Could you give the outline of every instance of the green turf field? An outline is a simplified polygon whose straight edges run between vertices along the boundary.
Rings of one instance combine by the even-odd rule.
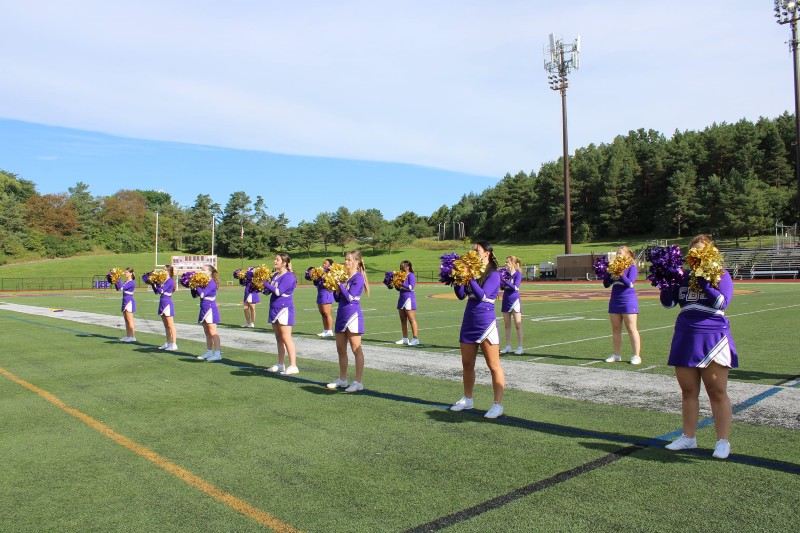
[[[200,363],[185,354],[160,353],[144,345],[164,342],[158,335],[137,334],[140,345],[118,344],[119,330],[0,310],[5,349],[0,357],[0,452],[4,462],[0,474],[0,531],[260,531],[265,529],[315,531],[432,531],[446,527],[453,531],[786,531],[796,529],[800,488],[799,431],[735,422],[732,433],[733,455],[725,462],[710,458],[714,427],[702,427],[697,438],[704,451],[668,453],[656,439],[679,429],[680,415],[591,403],[509,390],[505,402],[509,416],[489,422],[476,413],[450,413],[445,407],[461,395],[460,383],[369,369],[368,391],[354,395],[328,391],[322,385],[337,374],[333,346],[329,362],[301,359],[302,374],[296,378],[270,375],[260,370],[274,359],[274,342],[257,352],[225,348],[225,332],[242,324],[241,287],[231,285],[220,292],[221,334],[226,364]],[[571,366],[596,364],[611,351],[606,292],[600,284],[525,284],[525,355],[503,358]],[[800,283],[736,283],[737,293],[728,311],[740,357],[740,368],[731,372],[731,379],[769,385],[796,384]],[[458,356],[457,337],[464,303],[451,298],[452,289],[436,284],[418,286],[418,318],[423,349]],[[606,365],[617,371],[672,375],[665,362],[676,311],[663,309],[639,281],[643,366]],[[121,296],[113,289],[56,293],[0,293],[0,302],[119,315]],[[376,283],[362,303],[366,321],[365,351],[400,338],[395,293]],[[312,336],[322,328],[311,287],[305,286],[296,292],[297,336]],[[181,352],[203,352],[201,344],[180,340],[180,323],[194,323],[199,305],[184,290],[175,294]],[[157,297],[139,288],[137,318],[156,319]],[[261,304],[257,324],[264,328],[267,306]],[[479,395],[491,397],[487,387],[480,387]]]

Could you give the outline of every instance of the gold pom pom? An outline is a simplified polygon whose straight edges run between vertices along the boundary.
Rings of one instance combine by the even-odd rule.
[[[453,268],[452,273],[454,280],[454,284],[459,285],[466,285],[473,279],[477,279],[482,276],[486,268],[477,252],[473,251],[469,251],[453,262]]]
[[[408,275],[408,271],[394,271],[392,278],[392,288],[398,289],[402,287],[406,280]]]
[[[324,268],[320,267],[310,268],[309,275],[311,281],[316,281],[320,279],[324,276],[325,272]]]
[[[150,279],[153,284],[159,285],[163,285],[167,279],[168,275],[166,271],[161,269],[159,269],[152,272],[150,276]]]
[[[195,272],[191,277],[189,281],[189,289],[195,289],[199,287],[205,288],[209,284],[210,278],[205,272]]]
[[[323,275],[323,286],[330,291],[339,291],[339,283],[345,283],[349,277],[347,270],[343,264],[335,264],[330,266],[329,271]]]
[[[251,284],[253,288],[257,291],[263,291],[264,287],[264,283],[269,281],[273,275],[273,270],[264,264],[257,266],[253,271],[253,274]]]
[[[621,277],[625,270],[630,267],[633,263],[633,259],[629,256],[619,254],[614,260],[610,262],[607,268],[607,272],[614,278],[618,278]]]
[[[115,267],[110,270],[109,274],[110,282],[115,285],[116,285],[123,273],[123,269]]]
[[[724,271],[722,255],[716,247],[709,244],[700,249],[696,248],[690,249],[686,258],[686,262],[691,270],[689,281],[689,287],[693,292],[702,292],[697,278],[705,278],[713,288],[719,288],[719,283]]]

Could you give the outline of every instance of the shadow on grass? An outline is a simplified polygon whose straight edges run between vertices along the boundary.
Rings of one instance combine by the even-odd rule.
[[[534,421],[515,417],[503,416],[493,420],[483,418],[485,412],[474,409],[457,413],[446,411],[429,411],[427,416],[436,421],[446,423],[480,422],[496,424],[544,433],[551,435],[581,439],[589,438],[608,442],[578,442],[582,446],[609,454],[618,452],[620,444],[631,445],[641,448],[635,452],[635,458],[666,463],[692,463],[703,460],[723,461],[712,457],[712,449],[697,449],[674,452],[663,449],[668,441],[656,438],[613,432],[603,432],[568,426]],[[743,464],[785,473],[800,474],[800,464],[790,462],[732,453],[725,461]]]
[[[785,374],[778,374],[737,369],[732,369],[729,374],[729,379],[731,380],[749,382],[756,382],[764,381],[777,386],[793,381],[800,378],[800,375]]]

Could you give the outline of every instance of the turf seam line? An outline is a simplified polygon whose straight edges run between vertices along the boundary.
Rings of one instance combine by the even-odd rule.
[[[57,408],[77,419],[107,438],[151,462],[160,468],[187,484],[203,492],[212,498],[224,504],[233,510],[275,531],[288,533],[300,531],[284,522],[219,488],[146,447],[115,431],[108,426],[77,409],[70,406],[56,396],[18,377],[0,366],[0,373],[12,381],[38,395]]]
[[[562,472],[545,479],[514,490],[473,506],[415,527],[407,530],[406,533],[430,532],[440,530],[468,520],[486,512],[499,508],[519,499],[570,480],[577,476],[591,471],[612,463],[637,451],[643,449],[643,446],[633,445],[618,450],[599,458]]]

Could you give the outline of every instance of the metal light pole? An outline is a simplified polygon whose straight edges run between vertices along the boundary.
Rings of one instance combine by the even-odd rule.
[[[774,9],[775,15],[779,24],[791,24],[792,37],[789,44],[793,55],[794,81],[795,119],[795,175],[797,182],[797,215],[800,220],[800,58],[798,58],[798,16],[798,2],[794,0],[774,0]]]
[[[548,81],[551,89],[560,92],[562,101],[562,120],[564,175],[565,199],[564,209],[565,213],[565,253],[570,255],[572,242],[571,233],[571,205],[569,175],[569,159],[566,102],[566,90],[568,86],[567,76],[573,69],[577,70],[579,66],[580,36],[570,44],[565,44],[563,39],[556,40],[551,33],[549,37],[550,42],[544,62],[544,69],[549,72]]]

